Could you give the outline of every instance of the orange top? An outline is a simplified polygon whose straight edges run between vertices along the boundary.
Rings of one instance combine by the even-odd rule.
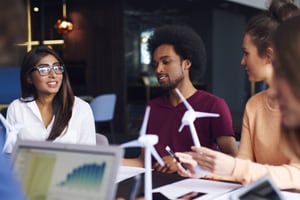
[[[281,123],[281,117],[280,110],[271,106],[270,101],[267,95],[267,89],[251,97],[247,103],[244,114],[241,140],[235,168],[232,175],[236,180],[245,184],[256,180],[262,176],[266,175],[270,175],[274,182],[282,189],[300,189],[300,162],[295,154],[290,149],[286,141],[282,138]]]
[[[242,134],[238,155],[235,159],[235,167],[232,172],[231,176],[223,176],[215,174],[209,174],[206,178],[220,180],[239,182],[243,184],[247,184],[256,180],[268,174],[280,189],[295,189],[300,191],[300,161],[292,150],[290,149],[288,144],[282,136],[281,125],[281,115],[279,110],[270,105],[270,101],[267,96],[267,91],[263,91],[250,98],[246,105],[243,121]]]

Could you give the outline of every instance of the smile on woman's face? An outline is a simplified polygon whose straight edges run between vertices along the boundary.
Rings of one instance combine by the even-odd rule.
[[[62,84],[63,74],[58,74],[52,69],[51,69],[48,75],[43,76],[41,75],[40,74],[38,70],[32,71],[28,79],[29,82],[34,85],[37,91],[38,97],[42,96],[46,96],[50,95],[55,96],[55,95],[59,90]],[[47,65],[51,66],[60,64],[59,63],[59,62],[54,56],[49,54],[45,56],[37,63],[36,67],[42,65]]]

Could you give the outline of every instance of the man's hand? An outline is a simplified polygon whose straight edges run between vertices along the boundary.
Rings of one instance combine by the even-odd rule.
[[[177,172],[177,165],[175,161],[174,163],[174,158],[172,156],[168,155],[162,158],[165,163],[165,166],[162,167],[159,163],[156,162],[153,166],[154,170],[157,171],[165,173],[173,173]]]

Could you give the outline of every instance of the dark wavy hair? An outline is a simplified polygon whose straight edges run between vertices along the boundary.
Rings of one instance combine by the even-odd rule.
[[[72,110],[74,102],[74,94],[72,89],[70,83],[68,75],[66,68],[63,74],[63,78],[61,87],[58,92],[55,96],[53,102],[53,106],[55,118],[54,122],[53,127],[47,140],[53,140],[62,134],[64,129],[67,128],[70,119],[72,115]],[[34,85],[27,81],[30,74],[31,69],[35,67],[40,60],[44,57],[48,55],[52,55],[63,65],[63,61],[57,53],[52,49],[46,46],[38,46],[30,51],[26,54],[21,65],[20,77],[21,83],[22,97],[19,99],[24,102],[29,102],[35,100],[37,97],[37,91]]]
[[[250,35],[254,44],[258,50],[258,54],[261,56],[265,55],[267,48],[272,46],[273,35],[278,26],[285,20],[294,16],[299,15],[300,11],[298,7],[290,0],[272,0],[268,10],[256,15],[250,19],[247,25],[245,32]]]
[[[168,44],[173,46],[176,53],[180,56],[181,60],[188,59],[192,64],[190,71],[190,76],[191,80],[195,80],[200,79],[203,75],[205,71],[206,59],[206,52],[204,44],[202,38],[191,28],[187,26],[183,25],[166,25],[156,29],[153,34],[150,38],[148,42],[148,49],[152,57],[157,47],[164,44]]]

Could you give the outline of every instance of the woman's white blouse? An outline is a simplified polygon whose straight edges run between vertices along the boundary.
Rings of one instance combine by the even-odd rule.
[[[7,120],[9,124],[13,126],[16,125],[22,127],[18,134],[18,139],[28,140],[45,141],[48,137],[52,128],[55,115],[52,119],[51,123],[46,127],[44,126],[41,115],[37,106],[36,101],[25,103],[17,99],[12,102],[9,106],[7,112]],[[95,124],[93,114],[89,104],[81,99],[75,96],[74,106],[73,107],[72,116],[69,122],[68,127],[64,130],[64,134],[61,135],[54,140],[54,142],[95,145],[96,143],[95,128]]]

